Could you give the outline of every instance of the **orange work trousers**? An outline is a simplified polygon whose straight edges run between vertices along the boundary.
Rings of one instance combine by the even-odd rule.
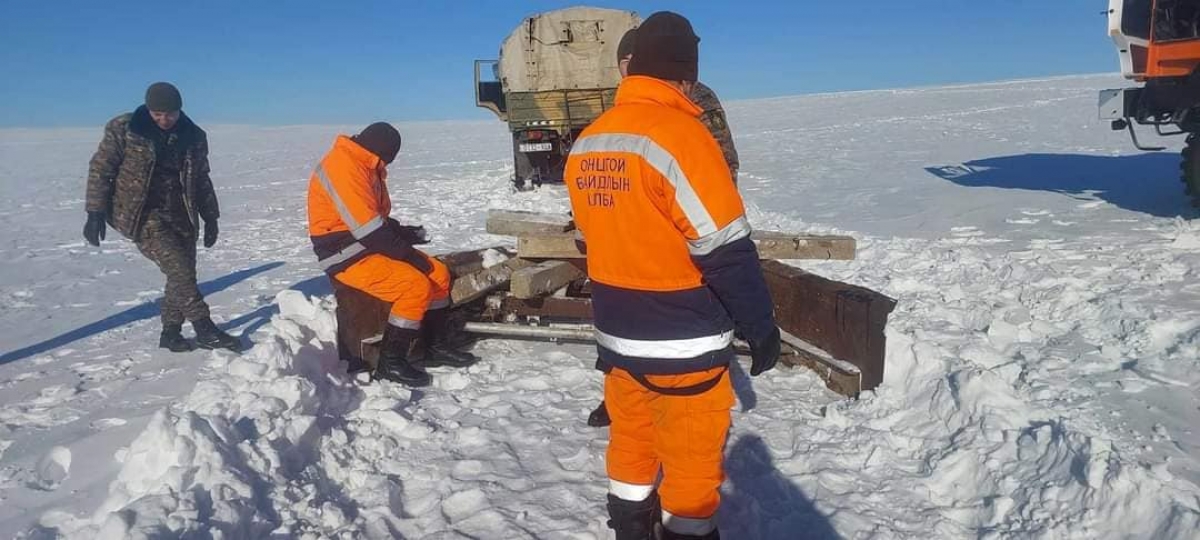
[[[389,317],[389,324],[403,328],[418,329],[427,310],[449,306],[450,274],[445,264],[418,251],[433,267],[433,271],[428,275],[410,264],[377,254],[369,255],[336,275],[336,279],[347,286],[360,290],[392,305]]]
[[[612,495],[629,500],[642,500],[651,493],[661,467],[662,479],[658,491],[664,515],[664,524],[676,532],[685,532],[671,526],[671,518],[690,523],[685,528],[701,527],[702,531],[715,515],[720,502],[719,487],[724,479],[722,463],[724,447],[731,422],[734,393],[726,368],[715,368],[708,371],[678,375],[650,375],[645,377],[652,385],[662,388],[683,388],[721,377],[715,386],[698,395],[680,396],[660,394],[648,389],[623,370],[615,368],[606,375],[604,392],[606,405],[612,421],[606,462]]]

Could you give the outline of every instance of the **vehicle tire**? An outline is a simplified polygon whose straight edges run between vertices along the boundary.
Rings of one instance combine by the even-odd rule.
[[[1185,186],[1185,193],[1190,196],[1193,206],[1200,207],[1200,134],[1194,133],[1188,136],[1187,144],[1182,153],[1183,159],[1181,165],[1182,174],[1181,179]]]

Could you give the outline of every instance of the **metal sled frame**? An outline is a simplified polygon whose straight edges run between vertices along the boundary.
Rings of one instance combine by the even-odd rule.
[[[896,305],[895,299],[865,288],[828,279],[770,259],[762,263],[783,340],[782,364],[812,369],[831,390],[850,398],[875,388],[883,381],[887,318]],[[459,339],[469,340],[492,337],[560,342],[593,342],[592,311],[588,281],[578,269],[581,259],[543,259],[534,261],[516,257],[484,269],[485,249],[441,256],[455,278],[452,296]],[[333,281],[338,302],[339,352],[343,359],[362,359],[373,368],[378,356],[378,335],[386,322],[387,305],[376,299]],[[737,343],[740,352],[749,353],[744,343]],[[511,256],[507,248],[489,248]]]

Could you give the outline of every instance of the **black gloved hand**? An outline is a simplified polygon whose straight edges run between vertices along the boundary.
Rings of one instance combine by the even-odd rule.
[[[402,239],[411,245],[420,245],[430,243],[427,232],[423,226],[418,226],[398,225],[399,233]]]
[[[217,241],[219,229],[218,228],[218,223],[216,219],[206,220],[204,227],[204,248],[211,248]]]
[[[104,212],[96,211],[87,212],[87,219],[83,231],[83,235],[86,241],[94,246],[99,246],[101,240],[105,239],[107,226],[105,220],[106,217]]]
[[[751,376],[757,376],[774,368],[779,358],[781,350],[780,331],[778,327],[774,327],[768,336],[763,340],[759,342],[753,341],[749,342],[752,357]]]

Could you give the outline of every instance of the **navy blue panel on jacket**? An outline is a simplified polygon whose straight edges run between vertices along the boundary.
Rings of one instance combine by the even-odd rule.
[[[707,285],[716,295],[732,318],[739,333],[752,343],[763,343],[776,327],[773,310],[773,304],[759,262],[757,248],[751,239],[744,238],[717,248],[707,255],[692,258],[701,271]]]
[[[422,256],[418,255],[406,238],[398,223],[389,219],[388,223],[357,240],[350,231],[341,231],[310,237],[314,251],[327,274],[336,275],[368,255],[375,253],[383,255],[394,260],[405,262],[426,273],[432,272],[432,267]]]
[[[732,347],[733,322],[720,301],[708,287],[666,292],[632,290],[592,282],[592,298],[599,357],[602,363],[639,374],[676,374],[700,371],[725,365],[735,357]]]

